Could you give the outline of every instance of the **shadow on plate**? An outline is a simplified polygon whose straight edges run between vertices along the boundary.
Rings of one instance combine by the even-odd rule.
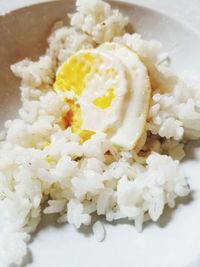
[[[186,156],[182,161],[182,163],[184,163],[188,161],[197,160],[199,157],[198,153],[200,146],[200,141],[198,140],[194,140],[196,141],[189,141],[185,146],[185,150],[184,148],[186,155]]]
[[[174,209],[167,207],[166,207],[164,212],[163,214],[158,221],[157,224],[160,228],[164,228],[165,227],[170,223],[172,222],[174,215],[175,217],[176,212],[179,207],[189,205],[193,200],[193,192],[191,192],[188,196],[180,198],[179,197],[176,201],[176,205]],[[153,222],[147,222],[148,224]]]
[[[37,237],[38,233],[44,229],[49,229],[47,228],[53,227],[59,229],[60,229],[66,226],[66,224],[65,223],[59,224],[61,223],[57,223],[57,219],[60,217],[56,214],[47,214],[49,215],[43,214],[40,222],[37,228],[37,229],[31,237],[30,243],[31,242],[33,242]]]

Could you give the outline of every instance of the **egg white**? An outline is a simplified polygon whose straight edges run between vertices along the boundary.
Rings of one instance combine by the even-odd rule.
[[[107,52],[112,54],[112,55],[120,60],[124,67],[126,72],[126,76],[128,83],[128,88],[127,93],[124,99],[123,106],[121,110],[120,124],[117,130],[111,134],[110,138],[111,142],[124,148],[128,149],[132,149],[136,146],[143,134],[146,130],[146,122],[148,114],[150,102],[151,92],[151,88],[147,70],[145,65],[141,61],[139,58],[133,51],[126,47],[115,43],[105,43],[98,48],[98,50]]]
[[[114,129],[119,123],[119,119],[121,110],[123,106],[123,102],[127,89],[127,82],[124,67],[118,58],[112,56],[112,54],[103,51],[91,49],[92,50],[86,50],[81,52],[89,53],[95,56],[99,56],[103,58],[104,62],[100,64],[96,67],[99,73],[92,73],[86,77],[85,83],[86,87],[81,96],[79,97],[78,102],[81,108],[83,121],[82,128],[95,132],[103,132],[109,129]],[[115,96],[111,104],[108,108],[104,109],[98,107],[93,104],[93,101],[97,98],[105,94],[109,87],[113,87]],[[104,77],[100,74],[107,68],[114,68],[117,74],[115,81],[112,79],[104,80]]]

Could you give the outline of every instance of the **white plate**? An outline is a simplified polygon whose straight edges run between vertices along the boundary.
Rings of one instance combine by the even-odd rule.
[[[65,225],[59,226],[52,222],[52,218],[47,216],[43,221],[38,232],[33,237],[33,241],[30,245],[32,257],[27,257],[27,266],[32,267],[42,267],[46,266],[51,267],[108,267],[176,267],[200,267],[200,183],[199,179],[200,169],[200,151],[197,144],[193,145],[190,144],[187,148],[187,158],[182,164],[182,169],[189,180],[189,184],[191,185],[192,193],[190,197],[185,199],[180,199],[178,206],[175,210],[167,209],[157,224],[150,222],[145,224],[142,234],[137,233],[133,225],[128,224],[123,221],[117,224],[105,224],[107,235],[105,241],[101,243],[97,243],[94,239],[91,233],[91,229],[76,231],[73,226]],[[130,5],[115,3],[114,6],[119,8],[129,16],[136,31],[141,33],[145,38],[149,39],[153,38],[161,41],[172,58],[173,65],[177,71],[187,70],[196,72],[200,72],[200,55],[199,51],[200,43],[200,38],[196,32],[171,18],[163,15],[157,12],[134,5]],[[54,17],[56,12],[61,11],[64,1],[54,3],[47,3],[40,6],[40,13],[49,11],[49,15],[54,9]],[[33,6],[30,12],[36,12]],[[23,12],[27,12],[26,8]]]

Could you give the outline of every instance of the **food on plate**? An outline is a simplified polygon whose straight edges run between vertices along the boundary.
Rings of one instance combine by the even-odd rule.
[[[95,134],[101,132],[107,133],[107,136],[113,145],[119,146],[125,149],[132,149],[136,146],[138,141],[146,130],[146,124],[150,101],[150,96],[151,92],[149,79],[146,67],[141,61],[134,51],[125,46],[115,43],[105,43],[94,50],[82,50],[74,54],[62,65],[58,71],[54,85],[55,92],[66,92],[70,94],[65,98],[70,108],[65,117],[66,127],[71,126],[72,132],[77,134],[85,141]]]
[[[111,221],[126,218],[134,222],[137,230],[141,232],[143,223],[147,220],[157,221],[163,213],[166,205],[174,209],[176,199],[190,194],[189,182],[179,167],[179,162],[184,156],[184,145],[187,140],[200,138],[200,85],[185,75],[174,73],[167,56],[159,42],[143,40],[139,34],[127,32],[128,19],[121,14],[119,10],[112,10],[109,4],[102,1],[77,0],[75,13],[70,16],[70,25],[56,27],[48,39],[48,47],[45,54],[36,61],[25,59],[11,66],[13,73],[22,80],[20,86],[22,106],[16,119],[7,121],[1,135],[0,152],[0,260],[4,266],[11,263],[20,265],[27,252],[27,243],[30,239],[30,234],[36,230],[43,214],[58,214],[58,223],[69,223],[78,228],[84,225],[90,225],[94,214],[98,216],[103,215],[107,221]],[[97,241],[102,241],[105,236],[104,226],[98,218],[92,228]]]

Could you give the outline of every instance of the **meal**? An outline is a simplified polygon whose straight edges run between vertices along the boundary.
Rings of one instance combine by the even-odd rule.
[[[163,213],[165,206],[175,208],[175,200],[190,193],[189,182],[179,167],[179,161],[185,157],[184,146],[188,140],[200,139],[200,91],[196,82],[186,74],[177,75],[170,65],[169,58],[158,41],[145,41],[138,33],[127,33],[128,18],[123,16],[119,10],[112,10],[109,4],[99,0],[76,0],[76,13],[70,15],[70,26],[56,24],[49,38],[46,53],[34,62],[29,59],[25,59],[11,66],[12,73],[21,79],[20,87],[22,106],[16,119],[5,122],[5,128],[0,135],[0,258],[5,265],[10,264],[20,265],[27,252],[27,243],[30,239],[30,234],[34,232],[44,214],[57,214],[57,222],[73,224],[77,229],[83,225],[91,225],[93,216],[98,217],[102,214],[108,222],[122,218],[133,221],[137,230],[141,233],[143,222],[148,220],[157,221]],[[92,226],[97,241],[102,241],[105,236],[104,224],[98,218]]]

